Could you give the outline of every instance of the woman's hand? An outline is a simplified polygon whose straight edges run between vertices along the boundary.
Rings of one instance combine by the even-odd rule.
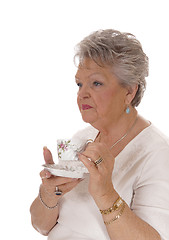
[[[64,177],[55,176],[51,175],[51,173],[46,170],[42,170],[40,173],[40,176],[42,180],[42,184],[44,188],[49,194],[50,195],[54,194],[56,191],[56,186],[62,193],[62,195],[68,192],[74,188],[81,180],[82,179],[76,179]],[[46,164],[54,164],[53,158],[51,153],[49,149],[46,147],[44,147],[43,150],[44,159]]]
[[[114,158],[110,151],[105,144],[99,143],[90,143],[82,154],[79,154],[79,158],[84,164],[87,168],[90,174],[89,189],[89,191],[92,196],[96,202],[104,201],[105,200],[106,202],[106,198],[112,195],[114,188],[113,189],[112,178],[112,173],[114,166]],[[99,159],[101,156],[103,160],[100,164],[96,165],[95,161]]]

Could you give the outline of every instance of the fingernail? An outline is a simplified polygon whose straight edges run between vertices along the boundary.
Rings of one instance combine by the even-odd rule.
[[[51,177],[51,173],[50,172],[46,172],[46,178],[50,178]]]
[[[41,179],[45,179],[47,177],[45,176],[43,177],[41,177]]]
[[[43,150],[47,149],[47,146],[45,146],[44,145]]]

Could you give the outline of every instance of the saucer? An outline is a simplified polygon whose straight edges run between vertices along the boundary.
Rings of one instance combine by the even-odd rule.
[[[58,164],[43,164],[42,167],[43,165],[44,169],[48,170],[52,175],[57,176],[72,178],[82,178],[84,177],[84,173],[79,171],[71,170]]]

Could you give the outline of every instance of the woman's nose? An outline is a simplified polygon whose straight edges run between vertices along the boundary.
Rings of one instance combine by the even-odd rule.
[[[81,99],[85,99],[90,97],[89,87],[84,85],[79,89],[78,93],[78,97]]]

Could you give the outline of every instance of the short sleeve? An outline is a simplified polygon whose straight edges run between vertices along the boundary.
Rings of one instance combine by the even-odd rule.
[[[134,187],[134,194],[132,203],[131,208],[135,214],[149,224],[155,229],[157,230],[160,235],[162,240],[169,240],[169,148],[165,147],[159,151],[154,150],[154,151],[145,162],[140,175],[137,180]]]

